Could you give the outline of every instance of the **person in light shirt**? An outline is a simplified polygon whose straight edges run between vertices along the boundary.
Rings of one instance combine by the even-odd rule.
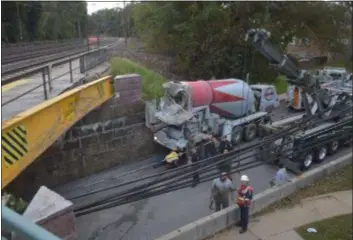
[[[280,163],[279,166],[279,168],[276,173],[275,177],[272,181],[271,184],[273,187],[276,186],[280,186],[286,183],[291,181],[291,179],[289,177],[286,169],[282,163]]]
[[[213,180],[211,191],[211,206],[213,201],[214,201],[216,209],[214,210],[219,211],[221,211],[220,210],[228,207],[229,205],[229,194],[231,194],[231,198],[233,201],[234,197],[233,194],[236,189],[236,188],[233,183],[227,176],[228,175],[226,172],[222,172],[219,178]]]

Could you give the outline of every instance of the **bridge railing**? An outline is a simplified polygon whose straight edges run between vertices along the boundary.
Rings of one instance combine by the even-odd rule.
[[[1,218],[2,222],[2,228],[9,232],[13,232],[23,238],[21,239],[32,240],[63,240],[58,237],[47,231],[31,221],[20,215],[2,204],[2,214]],[[8,239],[4,236],[2,236],[2,240]]]
[[[108,51],[112,48],[117,46],[123,42],[116,42],[105,47],[88,51],[54,61],[48,62],[38,66],[34,66],[30,68],[26,67],[21,69],[17,69],[12,71],[8,71],[5,75],[2,73],[2,85],[10,83],[19,79],[27,78],[34,75],[38,73],[42,75],[42,83],[39,84],[29,89],[6,101],[2,102],[1,106],[3,107],[19,99],[40,88],[44,89],[43,90],[43,97],[45,100],[49,99],[49,95],[53,88],[53,82],[62,77],[69,75],[70,83],[74,83],[74,79],[73,75],[75,71],[79,71],[80,73],[84,73],[89,70],[108,60]],[[68,70],[61,74],[57,76],[53,77],[52,70],[54,67],[58,67],[62,66],[68,63]],[[80,59],[79,66],[73,68],[73,61]]]

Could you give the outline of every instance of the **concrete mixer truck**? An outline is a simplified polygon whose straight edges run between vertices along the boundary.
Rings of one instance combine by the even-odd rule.
[[[254,139],[258,133],[258,125],[263,124],[269,121],[269,115],[267,110],[278,106],[279,103],[275,87],[271,85],[254,85],[250,86],[245,82],[239,79],[226,79],[222,80],[217,80],[203,81],[205,80],[182,82],[168,82],[163,85],[166,94],[161,99],[152,101],[146,103],[146,126],[150,128],[154,133],[154,140],[166,148],[176,150],[183,153],[191,142],[193,148],[205,139],[209,139],[213,136],[217,137],[226,136],[233,145],[239,144],[243,141],[250,141]]]

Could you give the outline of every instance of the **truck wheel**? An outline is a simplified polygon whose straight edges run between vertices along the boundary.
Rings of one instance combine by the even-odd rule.
[[[257,131],[256,125],[252,123],[248,124],[245,128],[244,133],[244,140],[247,141],[251,141],[256,137]]]
[[[326,146],[321,146],[323,147],[320,147],[316,150],[315,155],[315,162],[319,163],[323,162],[327,155],[327,153],[328,151]]]
[[[231,138],[232,142],[233,145],[237,145],[241,143],[242,137],[242,132],[240,128],[237,128],[233,129]]]
[[[300,170],[304,171],[308,170],[311,166],[314,159],[314,155],[312,151],[310,151],[305,153],[304,153],[301,158],[300,161]]]
[[[331,155],[337,152],[339,145],[339,141],[334,141],[328,144],[328,154]]]

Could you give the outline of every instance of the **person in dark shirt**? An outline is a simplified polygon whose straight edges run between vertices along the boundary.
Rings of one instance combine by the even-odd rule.
[[[218,168],[221,173],[224,172],[226,172],[227,173],[229,178],[231,179],[232,160],[232,159],[228,159],[218,165]],[[232,150],[231,145],[226,136],[223,136],[220,143],[220,150],[221,154],[225,154]]]
[[[227,136],[223,136],[221,139],[220,144],[220,148],[219,146],[220,152],[221,153],[223,154],[225,151],[226,149],[228,153],[230,150],[231,152],[232,148],[231,144],[227,138]]]
[[[218,140],[214,137],[213,136],[207,144],[207,158],[213,157],[213,156],[217,155],[217,148],[219,144]]]
[[[200,159],[200,158],[196,151],[192,151],[191,159],[190,159],[192,164],[194,164],[192,167],[193,171],[193,182],[192,187],[195,187],[200,181],[199,173],[198,171],[199,167],[200,166],[196,165],[197,163]]]

